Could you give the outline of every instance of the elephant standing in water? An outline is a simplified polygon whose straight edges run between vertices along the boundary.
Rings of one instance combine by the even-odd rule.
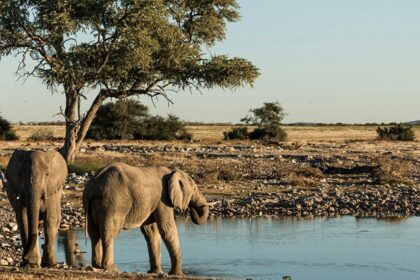
[[[61,208],[60,201],[62,193],[62,188],[67,177],[68,172],[66,163],[61,154],[56,151],[27,151],[17,150],[12,155],[9,161],[6,172],[6,179],[2,176],[8,197],[11,205],[15,212],[24,251],[22,264],[34,267],[45,266],[50,267],[57,265],[57,259],[55,253],[55,239],[60,222]],[[38,228],[40,220],[43,220],[43,224],[45,239],[43,250],[42,261],[40,257],[38,242]]]
[[[173,171],[164,167],[147,167],[139,168],[130,166],[123,163],[115,163],[106,167],[87,183],[83,195],[83,203],[85,211],[87,224],[87,230],[91,239],[92,247],[92,266],[113,271],[117,270],[114,260],[113,253],[114,240],[121,229],[127,229],[141,227],[141,231],[146,239],[149,255],[150,268],[149,273],[162,273],[160,247],[162,238],[169,252],[171,261],[171,268],[169,274],[183,275],[182,268],[181,252],[177,230],[174,218],[174,207],[184,210],[189,208],[192,221],[196,224],[203,224],[208,218],[210,205],[193,180],[186,174],[179,170]]]

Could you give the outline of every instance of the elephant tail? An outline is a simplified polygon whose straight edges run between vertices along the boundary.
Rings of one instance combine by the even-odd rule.
[[[91,201],[94,197],[94,188],[92,187],[92,183],[90,180],[85,187],[83,193],[83,205],[85,217],[85,240],[89,239],[88,238],[88,225],[90,217],[90,205]]]
[[[88,223],[89,217],[88,219],[89,211],[89,202],[91,201],[88,201],[85,210],[84,208],[85,216],[85,239],[87,243],[88,235]]]
[[[24,249],[23,260],[25,262],[27,262],[36,245],[38,237],[39,215],[40,209],[41,195],[40,190],[36,187],[32,186],[29,194],[28,217],[28,241]]]

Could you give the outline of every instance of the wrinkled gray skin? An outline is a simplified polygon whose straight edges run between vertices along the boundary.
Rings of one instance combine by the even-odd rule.
[[[7,193],[10,203],[14,210],[24,249],[22,265],[34,267],[42,266],[47,267],[56,266],[57,260],[55,253],[55,238],[60,222],[61,208],[60,201],[62,193],[62,187],[67,176],[67,166],[62,156],[56,151],[28,151],[16,150],[11,157],[6,172],[6,179],[3,183]],[[40,219],[43,223],[45,239],[43,250],[42,260],[40,257],[38,241],[38,228]]]
[[[106,167],[87,183],[83,195],[83,201],[87,222],[87,228],[92,244],[92,266],[112,271],[117,270],[114,260],[113,252],[114,240],[121,229],[127,229],[140,227],[148,245],[150,268],[149,273],[162,273],[161,260],[161,237],[169,252],[171,260],[171,268],[169,274],[183,275],[182,268],[181,252],[177,230],[174,218],[174,207],[184,210],[189,208],[192,221],[196,224],[202,224],[207,220],[209,212],[209,204],[193,180],[186,174],[180,170],[173,171],[164,167],[147,167],[139,168],[130,166],[123,163],[115,163]]]

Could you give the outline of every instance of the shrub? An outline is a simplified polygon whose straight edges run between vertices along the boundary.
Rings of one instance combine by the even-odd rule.
[[[393,124],[392,126],[386,127],[378,127],[377,130],[378,137],[379,139],[388,140],[409,141],[413,141],[415,138],[414,132],[411,125],[401,124]]]
[[[0,116],[0,140],[12,141],[13,140],[18,140],[18,137],[12,129],[12,127],[9,121]]]
[[[136,100],[130,99],[125,100],[119,100],[114,103],[108,103],[100,107],[92,124],[88,132],[87,137],[97,140],[128,139],[157,140],[192,140],[192,134],[187,131],[185,127],[185,123],[181,121],[178,117],[169,114],[167,118],[159,116],[151,116],[148,112],[148,108]]]
[[[13,130],[11,130],[4,132],[2,137],[1,135],[0,137],[2,139],[8,141],[14,141],[19,140],[19,138]]]
[[[227,140],[237,139],[242,140],[249,139],[249,133],[247,127],[235,127],[230,130],[231,131],[223,132],[224,136],[224,139]]]
[[[114,103],[110,102],[103,105],[99,108],[95,118],[87,134],[87,138],[98,140],[128,139],[133,139],[135,134],[141,123],[148,115],[148,108],[136,100],[130,99],[120,100]]]
[[[279,126],[277,126],[271,125],[273,126],[266,126],[258,128],[257,128],[250,133],[249,138],[252,140],[271,140],[284,141],[287,139],[287,135],[286,131]]]
[[[50,141],[54,140],[53,131],[46,129],[48,130],[39,130],[35,131],[32,135],[28,137],[28,140],[35,141]]]
[[[287,137],[287,133],[280,126],[285,114],[281,105],[277,102],[270,103],[265,103],[262,107],[250,110],[251,115],[246,116],[246,117],[240,120],[248,124],[257,125],[257,128],[249,134],[249,138],[253,140],[262,140],[266,141],[271,140],[284,141]]]

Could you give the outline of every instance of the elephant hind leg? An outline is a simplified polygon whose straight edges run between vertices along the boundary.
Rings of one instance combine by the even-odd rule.
[[[155,222],[141,226],[141,231],[145,238],[147,244],[149,256],[150,269],[149,269],[148,273],[155,273],[157,274],[162,273],[161,260],[161,238],[156,222]]]
[[[100,233],[102,245],[103,252],[102,259],[102,268],[108,271],[115,272],[119,270],[114,262],[114,241],[120,229],[122,228],[123,222],[115,216],[113,217],[106,217],[102,223],[100,223]]]
[[[88,223],[88,233],[91,240],[92,252],[92,258],[91,263],[93,267],[98,268],[102,268],[102,247],[99,230],[97,226],[96,224],[95,226],[93,219],[89,216],[86,218],[89,219],[87,225]]]

